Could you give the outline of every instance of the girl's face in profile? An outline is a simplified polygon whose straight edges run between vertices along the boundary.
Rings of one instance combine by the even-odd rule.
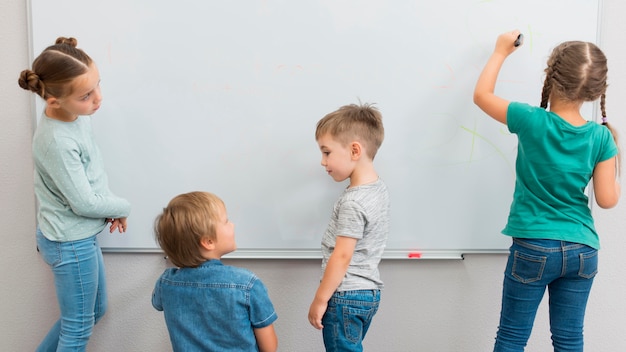
[[[100,107],[102,99],[100,88],[100,76],[96,65],[92,63],[87,72],[75,78],[72,82],[71,94],[62,98],[58,98],[52,97],[47,99],[46,116],[63,121],[74,121],[79,115],[91,115],[97,111]]]

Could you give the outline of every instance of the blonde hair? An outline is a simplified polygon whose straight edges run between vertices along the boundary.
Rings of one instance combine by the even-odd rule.
[[[206,237],[212,240],[216,240],[216,225],[219,221],[221,212],[225,209],[224,202],[214,194],[207,192],[192,192],[176,196],[168,204],[161,214],[157,216],[154,227],[155,239],[173,264],[179,267],[196,267],[206,261],[200,250],[200,241]]]
[[[34,61],[31,69],[22,70],[18,79],[18,83],[21,88],[32,91],[44,99],[51,97],[62,98],[72,94],[72,81],[77,77],[86,73],[93,61],[83,50],[77,48],[77,40],[74,38],[59,37],[52,46],[47,47]]]
[[[545,70],[546,75],[543,87],[540,106],[546,110],[551,97],[573,102],[588,102],[600,99],[600,107],[602,118],[601,124],[608,128],[619,147],[617,130],[607,121],[606,104],[607,76],[608,70],[607,59],[602,50],[593,43],[578,41],[568,41],[562,43],[553,49]],[[618,151],[618,171],[621,156]]]
[[[359,105],[355,104],[345,105],[323,117],[317,124],[315,135],[316,141],[327,133],[344,145],[356,140],[365,145],[366,151],[369,157],[373,160],[384,139],[384,128],[382,122],[382,116],[379,110],[371,104],[364,103]]]

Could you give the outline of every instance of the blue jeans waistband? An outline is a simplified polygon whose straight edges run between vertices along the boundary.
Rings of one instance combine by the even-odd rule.
[[[547,252],[560,252],[570,250],[574,250],[586,247],[590,247],[584,244],[577,243],[557,240],[545,239],[533,239],[517,238],[513,238],[514,242],[519,245],[526,248],[538,251]]]
[[[339,291],[335,292],[335,295],[341,296],[356,295],[354,294],[366,295],[370,293],[374,296],[380,295],[380,290],[376,289],[371,289],[367,290],[355,290]]]

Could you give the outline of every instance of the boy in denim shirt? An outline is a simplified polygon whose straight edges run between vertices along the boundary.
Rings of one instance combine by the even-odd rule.
[[[327,115],[318,122],[315,136],[322,154],[321,164],[335,181],[340,182],[349,179],[350,183],[335,204],[330,222],[322,240],[323,276],[310,308],[308,318],[312,326],[322,330],[326,351],[362,351],[362,341],[378,308],[380,300],[380,290],[384,287],[377,268],[385,247],[389,231],[389,196],[385,183],[379,178],[372,162],[384,138],[381,112],[370,105],[346,105]]]
[[[273,323],[278,318],[262,281],[248,270],[222,264],[221,257],[235,250],[234,224],[229,221],[223,201],[215,195],[205,192],[192,192],[175,197],[157,218],[155,224],[155,237],[160,246],[176,268],[168,268],[157,281],[153,293],[152,304],[156,310],[163,311],[170,338],[174,351],[277,351],[277,340]]]

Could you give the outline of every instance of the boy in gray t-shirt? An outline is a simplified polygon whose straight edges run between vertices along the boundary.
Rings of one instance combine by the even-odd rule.
[[[383,285],[377,268],[384,250],[389,231],[389,195],[385,184],[379,177],[372,162],[384,138],[384,129],[380,112],[370,104],[344,106],[327,115],[318,122],[315,137],[322,153],[322,165],[333,179],[339,183],[349,178],[350,183],[335,204],[330,222],[322,240],[323,275],[309,311],[308,319],[312,326],[322,330],[326,351],[362,351],[362,341],[379,306],[381,289]],[[345,311],[351,312],[346,316]]]

